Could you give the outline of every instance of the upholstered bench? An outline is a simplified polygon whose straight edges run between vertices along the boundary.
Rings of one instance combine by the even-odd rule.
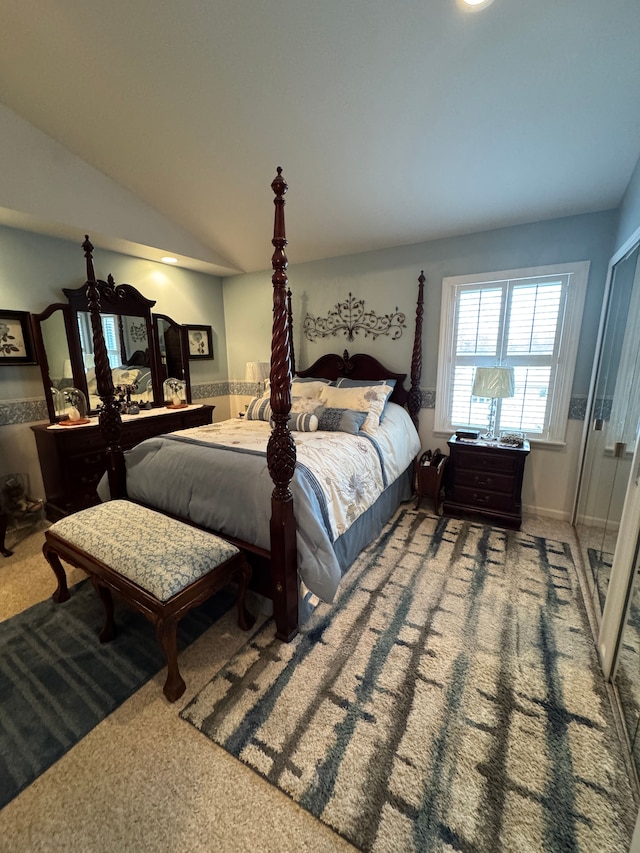
[[[177,622],[193,607],[203,602],[234,578],[238,580],[238,625],[247,631],[255,621],[245,609],[245,597],[251,571],[244,555],[237,547],[219,537],[127,500],[112,500],[65,517],[53,524],[46,532],[43,553],[56,575],[58,587],[53,596],[54,601],[63,602],[69,598],[66,575],[59,558],[87,572],[105,607],[105,622],[99,637],[101,642],[108,642],[115,637],[112,590],[155,625],[157,638],[166,657],[168,672],[163,691],[169,701],[176,701],[187,687],[179,672],[177,657]]]

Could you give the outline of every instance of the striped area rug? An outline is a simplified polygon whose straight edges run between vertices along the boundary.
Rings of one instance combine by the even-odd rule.
[[[260,630],[181,713],[188,721],[362,851],[464,851],[468,853],[571,853],[618,853],[628,849],[635,812],[622,754],[568,544],[401,508],[377,543],[365,551],[346,575],[336,604],[320,606],[296,639],[288,645],[274,639],[272,624]]]
[[[0,809],[4,806],[161,669],[165,664],[152,624],[114,598],[117,635],[111,643],[100,644],[97,634],[104,621],[104,608],[88,579],[70,589],[71,599],[57,606],[51,599],[37,604],[20,614],[0,623]],[[191,611],[178,625],[178,648],[188,646],[232,606],[234,599],[231,593],[224,590],[203,605]]]

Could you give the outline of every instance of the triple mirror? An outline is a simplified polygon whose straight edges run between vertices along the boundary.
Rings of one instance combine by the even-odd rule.
[[[164,314],[152,315],[151,309],[155,302],[147,299],[129,284],[116,285],[110,275],[107,282],[98,280],[103,335],[111,368],[114,386],[129,387],[132,399],[148,407],[163,406],[163,383],[169,377],[185,382],[187,402],[191,401],[187,330]],[[43,313],[34,316],[34,332],[50,422],[55,423],[59,417],[56,401],[56,394],[72,387],[79,389],[85,395],[90,413],[95,413],[101,404],[96,385],[92,328],[85,286],[75,289],[63,289],[69,302],[50,305]]]

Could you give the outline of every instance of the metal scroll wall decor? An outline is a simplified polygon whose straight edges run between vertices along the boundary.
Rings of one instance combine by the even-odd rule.
[[[329,311],[326,317],[314,317],[307,313],[303,325],[304,334],[310,341],[331,336],[336,336],[339,332],[343,332],[349,341],[354,341],[354,336],[363,332],[365,337],[370,337],[374,339],[382,335],[390,336],[394,341],[402,335],[402,331],[406,326],[404,313],[398,311],[397,306],[392,314],[378,315],[373,311],[365,311],[365,301],[354,297],[350,291],[347,299],[336,304],[335,308]]]

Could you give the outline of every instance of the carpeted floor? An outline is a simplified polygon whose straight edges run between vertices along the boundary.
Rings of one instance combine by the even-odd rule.
[[[153,677],[0,811],[0,852],[101,853],[174,851],[240,853],[346,853],[356,848],[277,788],[180,718],[179,709],[186,706],[247,643],[247,635],[238,629],[233,608],[180,654],[180,669],[188,685],[184,697],[174,705],[167,703],[162,693],[164,670]],[[0,620],[9,619],[31,605],[49,598],[55,586],[53,575],[40,554],[43,536],[41,531],[23,541],[11,536],[9,545],[16,548],[13,558],[0,561]],[[575,554],[579,553],[570,524],[528,516],[522,529],[534,536],[571,542]],[[601,758],[599,749],[583,756],[586,768]],[[601,736],[604,742],[614,737],[609,720]],[[474,797],[474,779],[470,775],[467,797]],[[534,755],[528,757],[534,771],[539,759]],[[557,853],[552,847],[540,847],[539,852]],[[248,606],[257,614],[255,601]],[[522,853],[517,844],[512,853]],[[70,580],[80,580],[81,572]]]
[[[359,849],[366,851],[472,851],[476,853],[563,851],[617,853],[628,849],[636,808],[569,546],[561,541],[403,510],[377,543],[362,555],[346,576],[336,605],[322,605],[292,644],[275,642],[271,625],[264,628],[207,684],[181,714],[186,720]]]
[[[71,588],[70,600],[57,606],[50,598],[0,624],[0,809],[38,777],[145,683],[166,665],[151,622],[114,599],[116,638],[108,644],[100,644],[97,634],[104,621],[104,608],[90,582],[85,580]],[[188,613],[178,626],[178,649],[182,650],[189,645],[234,605],[232,591],[222,590],[218,595]]]

